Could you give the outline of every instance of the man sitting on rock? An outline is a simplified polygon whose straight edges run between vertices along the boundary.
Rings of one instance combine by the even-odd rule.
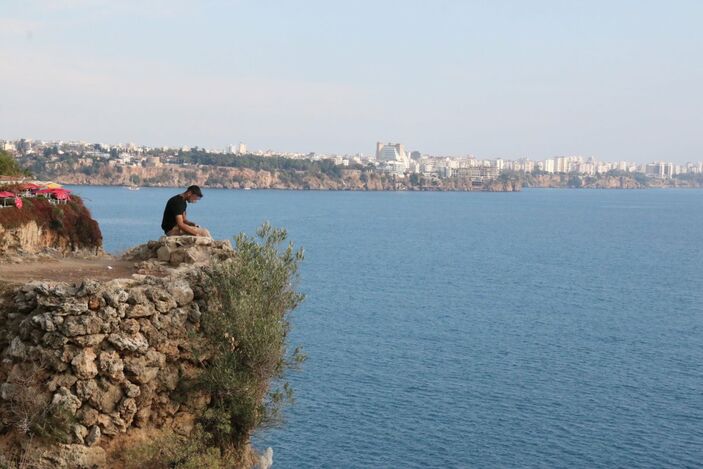
[[[203,197],[201,189],[196,185],[191,185],[185,192],[172,197],[167,202],[164,212],[161,227],[167,236],[198,236],[211,237],[209,231],[186,219],[186,213],[187,203],[195,203]]]

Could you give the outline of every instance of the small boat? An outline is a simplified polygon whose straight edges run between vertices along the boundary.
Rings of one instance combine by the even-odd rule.
[[[127,186],[126,188],[129,190],[133,191],[137,191],[141,189],[140,188],[139,186]]]

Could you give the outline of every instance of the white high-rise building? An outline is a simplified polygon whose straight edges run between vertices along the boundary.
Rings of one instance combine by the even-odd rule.
[[[377,142],[376,151],[376,159],[379,161],[394,161],[405,162],[409,159],[404,149],[404,144],[396,144],[390,143],[384,144],[380,142]]]

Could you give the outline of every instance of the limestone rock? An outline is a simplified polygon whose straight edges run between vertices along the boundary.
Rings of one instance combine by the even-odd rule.
[[[151,350],[145,356],[129,357],[125,358],[125,369],[132,377],[133,375],[135,381],[142,384],[150,382],[155,379],[159,372],[159,369],[164,367],[165,361],[165,356],[158,352]]]
[[[51,377],[47,384],[47,389],[52,392],[55,392],[59,387],[64,387],[69,389],[76,383],[77,379],[74,375],[65,373],[63,374],[56,374]]]
[[[74,424],[71,428],[71,433],[75,442],[80,444],[84,444],[85,438],[88,434],[88,429],[84,426],[80,424]]]
[[[101,352],[99,356],[99,365],[100,373],[116,381],[121,381],[124,377],[124,364],[118,353],[115,351],[110,352]]]
[[[65,387],[61,387],[53,396],[51,404],[54,407],[58,407],[64,409],[72,415],[75,415],[78,409],[82,404],[80,399],[74,395]]]
[[[150,304],[137,304],[127,310],[126,315],[129,318],[134,318],[147,317],[153,315],[155,311],[154,307]]]
[[[142,353],[146,353],[149,347],[149,344],[146,339],[141,333],[131,334],[127,334],[123,332],[110,334],[108,337],[108,341],[121,351],[125,351]]]
[[[100,380],[98,383],[98,392],[89,400],[90,404],[104,414],[109,414],[115,412],[117,406],[123,397],[123,392],[121,386],[111,383],[106,380]]]
[[[137,405],[135,399],[131,398],[126,398],[120,403],[118,410],[120,417],[124,420],[126,425],[129,426],[131,423],[137,411]]]
[[[80,380],[76,382],[76,393],[77,397],[83,401],[87,401],[95,398],[98,394],[99,390],[97,382],[93,378],[88,380]]]
[[[85,438],[85,444],[90,447],[94,446],[99,443],[101,437],[101,433],[99,425],[93,425]]]
[[[139,386],[136,385],[127,380],[126,379],[123,383],[125,394],[129,397],[130,397],[134,398],[139,396],[141,391]]]
[[[15,337],[10,344],[9,348],[7,349],[7,353],[9,356],[18,360],[25,360],[27,357],[27,347],[22,341],[19,337]]]
[[[76,414],[77,420],[87,427],[94,426],[98,422],[99,412],[90,405],[83,405]]]
[[[106,339],[106,334],[92,334],[90,335],[86,335],[73,337],[70,342],[81,347],[96,347],[102,343]]]
[[[128,334],[134,334],[140,331],[140,325],[138,321],[134,319],[127,319],[122,322],[121,329]]]
[[[102,321],[96,316],[91,313],[91,315],[70,316],[66,317],[61,327],[61,329],[65,336],[72,337],[81,335],[96,334],[101,332]]]
[[[100,414],[98,417],[98,423],[101,428],[101,434],[111,436],[115,435],[126,430],[126,425],[124,421],[117,415],[108,415]]]
[[[158,261],[168,262],[170,260],[171,254],[171,249],[167,246],[166,245],[159,247],[156,252]]]
[[[56,330],[56,324],[52,320],[52,315],[49,313],[45,313],[36,315],[32,318],[32,322],[41,329],[46,332],[52,332]]]
[[[106,456],[105,450],[98,446],[88,447],[81,444],[62,444],[54,447],[50,447],[42,456],[42,462],[49,467],[60,469],[101,469],[107,467]]]
[[[77,377],[81,379],[89,379],[94,377],[99,373],[95,362],[96,356],[94,351],[91,348],[83,350],[79,353],[71,360],[71,364]]]
[[[148,301],[143,289],[139,288],[133,288],[129,293],[127,301],[130,305],[142,304],[146,304]]]

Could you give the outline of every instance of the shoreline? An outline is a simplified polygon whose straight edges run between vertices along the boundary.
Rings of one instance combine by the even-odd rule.
[[[440,193],[444,192],[461,193],[518,193],[525,190],[562,190],[585,191],[619,191],[658,190],[699,190],[703,188],[698,186],[661,186],[629,187],[625,188],[619,187],[583,187],[525,186],[520,190],[515,191],[497,190],[470,190],[448,189],[347,189],[325,188],[284,188],[272,187],[256,188],[224,187],[200,185],[201,189],[214,190],[255,191],[279,191],[302,192],[341,192],[378,193],[382,192],[397,193],[403,192],[410,193]],[[122,184],[83,184],[62,182],[58,179],[58,183],[64,186],[83,187],[97,187],[120,188],[128,189],[130,187]],[[184,189],[184,185],[148,185],[146,186],[136,186],[140,189]]]

